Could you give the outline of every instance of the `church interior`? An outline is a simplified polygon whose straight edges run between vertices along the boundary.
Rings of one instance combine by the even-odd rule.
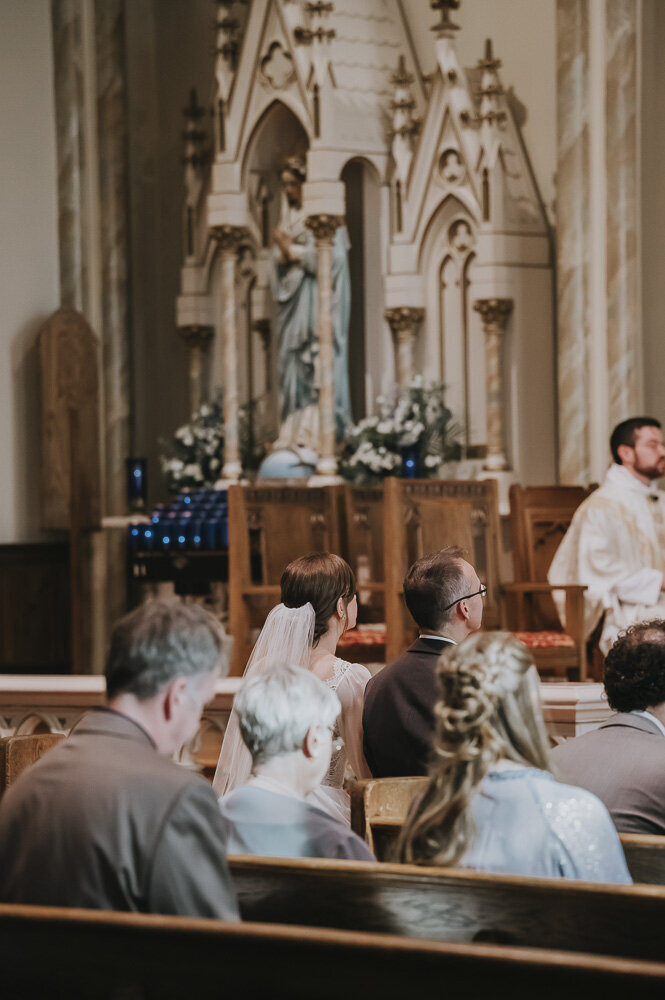
[[[476,573],[485,630],[510,633],[529,649],[551,746],[596,730],[612,715],[603,684],[609,606],[589,624],[590,585],[570,563],[552,585],[553,559],[580,506],[606,487],[612,428],[642,413],[663,422],[665,206],[661,178],[665,152],[665,3],[650,0],[0,0],[1,213],[4,244],[0,277],[0,737],[0,800],[14,773],[56,746],[88,709],[105,704],[104,666],[113,623],[151,598],[175,595],[211,611],[233,641],[228,668],[177,763],[212,780],[245,666],[279,592],[285,566],[312,551],[338,553],[354,572],[358,623],[338,635],[337,656],[362,665],[374,678],[423,635],[405,603],[404,577],[415,562],[447,545],[459,546]],[[323,995],[363,995],[371,982],[396,998],[419,976],[426,994],[448,982],[476,997],[498,981],[516,993],[663,988],[665,965],[653,910],[665,905],[665,837],[618,831],[633,886],[554,883],[447,867],[440,872],[390,862],[425,777],[349,780],[351,826],[381,864],[230,857],[245,924],[229,927],[99,913],[77,923],[60,912],[61,956],[53,943],[53,915],[16,915],[0,895],[0,974],[17,975],[31,949],[43,950],[53,986],[86,996],[177,996],[197,988],[209,996],[219,953],[237,996],[303,995],[315,973]],[[665,570],[665,521],[657,521],[651,555],[638,564]],[[138,972],[129,988],[112,967],[113,948]],[[106,981],[94,992],[93,961]],[[639,607],[660,607],[660,589]]]

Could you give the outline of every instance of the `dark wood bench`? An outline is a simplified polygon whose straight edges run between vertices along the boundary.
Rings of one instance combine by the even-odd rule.
[[[665,964],[488,945],[442,944],[370,934],[308,928],[234,924],[202,919],[136,915],[94,911],[0,905],[0,960],[3,994],[13,998],[93,998],[100,1000],[197,997],[300,1000],[355,1000],[378,994],[382,1000],[402,1000],[417,988],[418,998],[436,998],[449,993],[463,998],[508,994],[512,1000],[560,1000],[561,996],[587,998],[594,994],[624,1000],[630,992],[643,998],[660,997],[665,987]]]
[[[655,886],[615,886],[579,882],[492,875],[464,870],[312,859],[287,860],[235,856],[230,861],[244,919],[270,923],[312,925],[454,942],[486,941],[521,946],[614,955],[658,961],[665,957],[662,928],[665,924],[665,890]]]

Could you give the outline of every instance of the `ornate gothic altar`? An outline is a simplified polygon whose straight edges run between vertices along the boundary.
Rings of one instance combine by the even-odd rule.
[[[349,368],[354,419],[373,411],[377,395],[393,382],[406,384],[415,372],[446,383],[447,402],[463,426],[464,445],[475,474],[529,482],[555,480],[553,284],[550,232],[514,113],[515,101],[505,92],[490,40],[475,68],[461,67],[455,50],[454,0],[434,0],[432,37],[437,68],[424,77],[408,32],[401,0],[306,2],[299,0],[254,0],[247,4],[218,2],[217,55],[213,96],[214,150],[207,158],[202,110],[194,99],[187,112],[184,225],[185,242],[177,322],[189,346],[191,407],[223,388],[226,443],[224,478],[236,481],[243,473],[238,442],[239,406],[249,403],[255,432],[270,440],[277,438],[280,384],[276,366],[275,305],[270,286],[274,231],[280,212],[279,174],[287,157],[300,156],[307,162],[302,206],[317,252],[318,419],[318,474],[336,475],[330,266],[334,233],[345,223],[350,239],[351,306]]]

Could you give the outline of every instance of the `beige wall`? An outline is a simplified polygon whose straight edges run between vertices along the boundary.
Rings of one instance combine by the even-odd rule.
[[[39,533],[39,444],[38,371],[35,343],[40,324],[59,305],[58,272],[56,165],[52,75],[50,0],[0,0],[0,133],[3,151],[0,157],[0,232],[2,236],[0,267],[0,543],[25,540]]]
[[[484,53],[485,39],[492,38],[495,57],[502,61],[500,76],[507,92],[513,90],[518,102],[522,104],[523,121],[517,117],[540,194],[552,222],[555,193],[556,145],[556,0],[463,0],[459,10],[453,12],[451,20],[461,28],[456,37],[456,47],[462,65],[466,68],[474,67]],[[415,46],[424,72],[430,72],[435,61],[434,35],[430,29],[439,17],[430,9],[429,0],[402,0]]]

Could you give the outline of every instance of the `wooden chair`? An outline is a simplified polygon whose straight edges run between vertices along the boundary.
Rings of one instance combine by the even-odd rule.
[[[665,890],[657,886],[619,886],[564,880],[497,875],[458,868],[439,868],[401,864],[383,864],[322,859],[286,859],[232,856],[229,861],[244,920],[396,934],[409,937],[455,942],[489,941],[524,947],[549,948],[660,961],[663,955],[662,924],[665,919]]]
[[[358,627],[345,634],[338,645],[338,654],[346,659],[360,661],[385,661],[385,592],[383,534],[383,488],[379,486],[362,486],[347,484],[340,488],[341,495],[340,512],[340,532],[341,554],[349,563],[355,574],[358,587]]]
[[[386,582],[386,659],[390,661],[398,657],[418,635],[403,602],[403,578],[410,565],[421,556],[450,544],[458,545],[465,549],[482,582],[488,589],[484,610],[484,627],[497,628],[501,623],[498,560],[499,521],[497,484],[495,480],[463,481],[403,479],[391,478],[386,481],[384,491],[384,559]]]
[[[377,848],[382,845],[381,830],[384,825],[391,831],[400,829],[406,818],[413,799],[423,791],[427,785],[427,777],[408,777],[358,780],[349,786],[351,804],[351,828],[366,841],[379,860],[388,860],[387,853],[377,853]]]
[[[251,629],[261,627],[268,611],[280,600],[280,578],[287,564],[297,557],[315,551],[339,552],[339,492],[337,487],[310,488],[306,486],[286,485],[245,486],[231,485],[228,492],[229,518],[229,614],[230,630],[234,640],[231,675],[242,674],[253,644]]]
[[[401,1000],[415,989],[421,997],[440,997],[442,989],[464,998],[507,994],[514,1000],[559,1000],[563,996],[602,996],[604,1000],[622,1000],[631,994],[649,1000],[662,996],[665,980],[665,964],[490,944],[459,944],[406,939],[392,935],[313,928],[225,922],[207,919],[12,905],[0,905],[0,963],[3,987],[7,996],[107,1000],[134,997],[176,1000],[186,996],[242,998],[246,1000],[310,1000],[314,992],[319,1000],[365,1000],[369,990],[385,1000]]]
[[[594,489],[572,486],[523,487],[514,483],[510,489],[510,513],[514,574],[514,583],[504,585],[504,591],[511,599],[510,627],[530,648],[540,672],[572,673],[582,680],[586,677],[587,655],[584,631],[584,586],[552,587],[547,581],[547,573],[554,554],[570,523],[577,507]],[[552,597],[552,590],[565,590],[567,632],[562,629]]]
[[[64,738],[63,734],[43,733],[37,734],[11,736],[0,740],[0,797],[12,783],[13,784],[24,770],[39,759],[49,750]]]
[[[634,881],[640,883],[655,885],[665,885],[665,836],[661,836],[645,834],[620,834],[620,838],[628,866]]]

